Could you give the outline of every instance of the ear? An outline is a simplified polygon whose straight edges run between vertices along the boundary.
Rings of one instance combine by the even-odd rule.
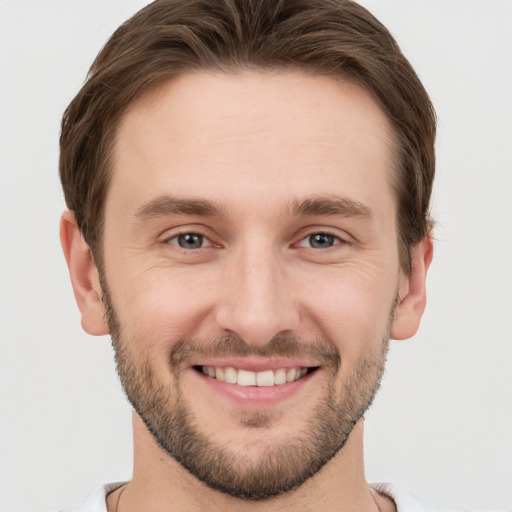
[[[392,339],[401,340],[410,338],[417,332],[426,304],[426,277],[433,255],[433,245],[431,237],[426,237],[412,249],[412,268],[409,276],[402,273],[400,281],[398,303],[395,312],[395,317],[393,321],[390,334]]]
[[[105,317],[104,307],[101,301],[102,292],[99,280],[99,275],[90,250],[83,238],[76,222],[74,214],[68,210],[61,215],[60,230],[60,239],[68,267],[76,301],[81,313],[81,321],[83,329],[91,335],[102,335],[110,333]]]

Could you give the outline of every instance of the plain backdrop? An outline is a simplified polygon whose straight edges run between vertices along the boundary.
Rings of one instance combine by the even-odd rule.
[[[434,262],[429,278],[429,304],[419,334],[411,341],[393,342],[387,372],[379,395],[366,420],[366,464],[368,481],[390,481],[406,486],[423,499],[479,509],[512,509],[512,150],[512,59],[512,0],[370,0],[362,2],[389,27],[422,79],[435,104],[439,116],[438,163],[433,212],[438,222]],[[108,337],[92,338],[83,333],[58,239],[58,218],[65,205],[57,177],[59,119],[64,109],[80,87],[91,61],[114,29],[146,2],[139,0],[0,0],[0,511],[5,512],[47,512],[83,500],[100,483],[130,478],[132,457],[130,410],[119,387]]]

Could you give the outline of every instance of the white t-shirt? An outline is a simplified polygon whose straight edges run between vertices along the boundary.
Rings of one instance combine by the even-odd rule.
[[[466,509],[434,505],[425,503],[420,501],[409,492],[394,485],[387,483],[379,483],[370,485],[376,490],[389,497],[395,501],[397,508],[397,512],[473,512]],[[106,503],[106,496],[124,483],[111,483],[100,487],[95,491],[85,503],[68,508],[59,512],[107,512]]]

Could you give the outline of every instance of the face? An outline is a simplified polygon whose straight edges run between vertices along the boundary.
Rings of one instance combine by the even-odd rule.
[[[105,208],[104,259],[101,281],[121,379],[130,401],[162,448],[208,486],[246,499],[261,499],[293,489],[314,474],[340,450],[377,391],[395,311],[409,292],[409,279],[399,271],[396,229],[396,205],[390,181],[393,164],[391,133],[385,117],[371,96],[354,84],[290,72],[249,72],[236,75],[197,73],[176,78],[135,102],[121,121],[114,152],[113,177]]]

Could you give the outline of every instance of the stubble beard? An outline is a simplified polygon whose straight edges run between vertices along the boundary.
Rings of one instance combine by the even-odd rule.
[[[226,337],[207,344],[192,340],[181,340],[174,345],[169,358],[170,371],[174,374],[176,384],[171,388],[157,382],[149,358],[141,350],[143,344],[134,339],[125,339],[107,288],[103,286],[104,293],[103,300],[113,344],[118,373],[126,396],[160,447],[194,476],[210,488],[239,499],[257,501],[281,495],[296,489],[321,470],[345,445],[353,428],[371,404],[379,388],[384,369],[389,342],[389,331],[394,311],[393,306],[387,328],[377,353],[367,354],[358,361],[354,369],[339,383],[340,359],[338,352],[329,340],[317,340],[307,344],[292,336],[280,336],[272,340],[263,348],[250,347],[238,338]],[[185,402],[180,385],[180,369],[184,360],[198,353],[205,355],[205,351],[210,355],[249,355],[293,357],[299,355],[313,355],[322,361],[322,370],[329,375],[328,391],[309,416],[299,435],[285,442],[269,442],[262,450],[257,459],[220,445],[201,432],[196,423],[193,413]],[[272,422],[271,413],[253,412],[240,416],[240,428],[268,429]]]

